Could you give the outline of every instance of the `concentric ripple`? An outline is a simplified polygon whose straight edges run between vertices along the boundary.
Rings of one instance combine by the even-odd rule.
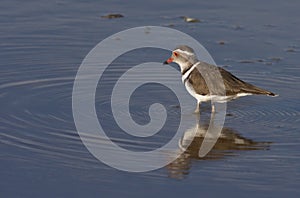
[[[275,109],[272,105],[266,106],[262,106],[258,103],[257,102],[257,107],[255,108],[232,109],[233,119],[238,122],[241,121],[245,121],[245,120],[249,123],[253,123],[262,122],[267,126],[280,126],[281,124],[290,123],[297,123],[299,120],[300,115],[300,111],[295,108],[290,107],[279,103]]]

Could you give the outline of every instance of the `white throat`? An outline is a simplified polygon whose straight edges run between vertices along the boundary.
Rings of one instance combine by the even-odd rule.
[[[191,63],[189,62],[177,62],[177,63],[180,67],[181,73],[187,69],[187,68],[191,67]]]

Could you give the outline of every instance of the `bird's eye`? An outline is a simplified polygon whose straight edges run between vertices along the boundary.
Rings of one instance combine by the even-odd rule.
[[[179,54],[177,52],[173,52],[173,53],[176,58]]]

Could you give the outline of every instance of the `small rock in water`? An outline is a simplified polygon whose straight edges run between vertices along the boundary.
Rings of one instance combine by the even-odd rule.
[[[243,30],[244,29],[243,26],[239,25],[234,25],[231,27],[235,30]]]
[[[185,16],[182,16],[184,17],[180,17],[183,18],[185,22],[189,23],[193,23],[202,22],[198,19]]]
[[[144,34],[149,34],[151,29],[150,27],[146,27],[144,31],[146,33]]]
[[[256,61],[261,63],[266,61],[263,59],[257,59]]]
[[[253,60],[240,60],[239,63],[255,63],[255,61]]]
[[[113,19],[116,18],[120,18],[125,17],[123,15],[119,14],[107,14],[109,15],[101,16],[101,18]]]
[[[223,40],[219,41],[218,40],[218,44],[221,45],[225,45],[227,42]]]
[[[169,107],[174,108],[180,108],[180,105],[172,105]]]
[[[280,57],[271,57],[268,59],[274,62],[278,62],[282,60],[282,58]]]
[[[293,48],[289,48],[284,51],[288,52],[295,52],[297,51]]]
[[[270,24],[266,24],[263,26],[267,27],[272,28],[276,27],[276,25]]]

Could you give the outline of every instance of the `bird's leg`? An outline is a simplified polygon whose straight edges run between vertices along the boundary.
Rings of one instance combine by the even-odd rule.
[[[216,104],[212,103],[212,113],[215,113],[215,105]]]
[[[194,113],[199,113],[200,111],[200,106],[201,102],[199,101],[197,101],[196,109],[195,109]]]

